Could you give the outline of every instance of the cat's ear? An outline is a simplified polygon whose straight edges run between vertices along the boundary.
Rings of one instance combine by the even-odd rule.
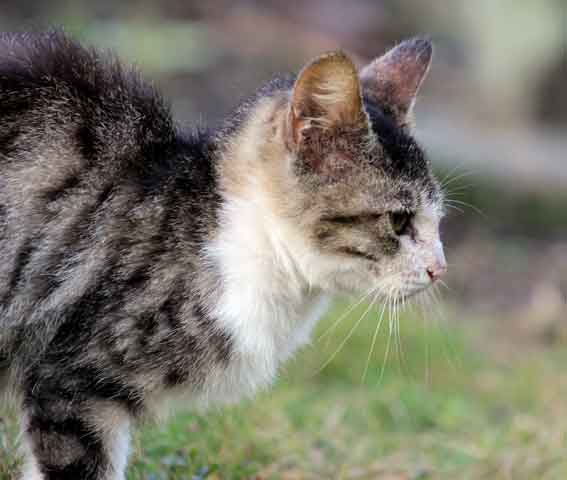
[[[337,127],[357,127],[363,125],[366,119],[363,107],[361,92],[357,69],[347,55],[341,52],[332,52],[318,57],[303,68],[299,74],[292,90],[288,118],[290,139],[296,147],[302,142],[305,133],[311,129],[331,129]]]
[[[433,52],[433,45],[428,39],[420,38],[414,38],[403,42],[372,62],[361,70],[360,77],[365,93],[387,109],[400,124],[406,124],[411,113],[418,91],[426,76],[430,66]]]

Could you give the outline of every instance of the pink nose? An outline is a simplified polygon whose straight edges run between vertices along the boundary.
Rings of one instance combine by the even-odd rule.
[[[433,283],[436,281],[445,274],[447,270],[447,266],[445,262],[441,263],[436,262],[435,264],[431,266],[426,269],[427,273]]]

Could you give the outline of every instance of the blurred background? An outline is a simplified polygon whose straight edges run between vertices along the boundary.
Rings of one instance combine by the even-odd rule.
[[[89,44],[116,50],[124,60],[134,63],[172,102],[174,114],[181,123],[214,125],[242,99],[277,72],[296,71],[311,58],[327,50],[342,48],[362,65],[405,38],[426,33],[436,45],[433,65],[416,108],[417,133],[446,187],[451,207],[442,229],[451,271],[435,305],[424,313],[403,313],[399,331],[389,317],[372,344],[379,311],[371,313],[357,325],[365,309],[352,311],[322,343],[316,342],[284,375],[277,389],[254,403],[203,416],[192,413],[162,429],[149,427],[137,443],[131,478],[567,478],[567,354],[567,31],[566,0],[456,0],[256,1],[252,0],[70,1],[1,0],[0,29],[16,31],[60,27]],[[5,478],[13,474],[15,440],[5,432],[3,442]],[[339,318],[347,303],[337,305],[320,332]]]

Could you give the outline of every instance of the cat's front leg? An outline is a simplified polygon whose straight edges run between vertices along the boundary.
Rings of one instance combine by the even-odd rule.
[[[118,407],[108,401],[82,402],[71,399],[64,399],[52,394],[35,393],[26,397],[24,412],[24,440],[27,448],[25,465],[22,480],[124,480],[129,446],[128,416]]]

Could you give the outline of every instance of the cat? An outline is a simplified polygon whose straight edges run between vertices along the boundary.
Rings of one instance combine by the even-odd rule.
[[[276,76],[247,100],[216,130],[183,131],[174,123],[169,108],[157,91],[111,55],[84,47],[61,32],[0,35],[0,387],[19,410],[26,455],[23,479],[125,479],[130,427],[154,412],[166,399],[180,395],[192,404],[235,401],[271,384],[279,366],[308,341],[331,296],[367,292],[377,299],[409,297],[436,281],[447,270],[438,228],[443,212],[443,193],[422,150],[411,134],[413,102],[431,64],[432,42],[421,38],[406,40],[358,71],[347,55],[339,51],[325,54],[305,65],[298,75]]]

